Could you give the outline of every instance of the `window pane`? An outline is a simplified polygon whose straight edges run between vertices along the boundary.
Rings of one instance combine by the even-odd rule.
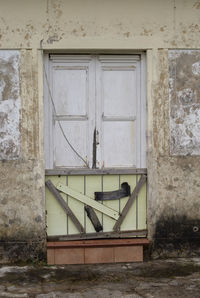
[[[54,133],[54,152],[55,160],[54,158],[55,166],[65,167],[81,167],[86,165],[83,162],[70,147],[66,141],[57,122],[56,123]],[[70,143],[81,156],[86,160],[87,158],[87,121],[60,121],[63,129]]]
[[[105,167],[130,167],[136,165],[135,150],[135,128],[134,121],[109,121],[103,123],[103,163]]]
[[[135,74],[134,70],[109,70],[103,71],[103,83],[102,87],[103,91],[103,95],[104,115],[107,116],[122,116],[131,117],[135,116],[136,110],[136,93]]]
[[[87,90],[87,74],[86,69],[63,69],[57,68],[59,69],[54,69],[53,76],[53,94],[55,102],[56,110],[58,115],[86,115]]]

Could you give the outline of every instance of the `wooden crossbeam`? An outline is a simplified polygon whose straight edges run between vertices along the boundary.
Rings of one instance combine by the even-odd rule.
[[[147,230],[135,230],[133,231],[126,231],[110,232],[106,232],[90,233],[74,234],[66,235],[48,236],[48,241],[67,241],[74,240],[101,239],[121,239],[135,237],[146,237],[147,235]]]
[[[60,183],[59,182],[56,186],[57,189],[70,196],[93,208],[103,213],[116,220],[119,218],[119,214],[118,211],[112,209],[98,202],[83,194],[72,189],[71,188]]]
[[[54,196],[58,202],[64,210],[66,213],[70,218],[80,233],[85,233],[85,229],[84,228],[79,221],[75,215],[64,200],[54,185],[51,181],[52,180],[49,180],[45,182],[46,185],[50,191]]]
[[[113,228],[113,231],[119,231],[121,225],[130,208],[131,207],[139,192],[143,185],[146,181],[146,175],[142,175],[140,178],[140,179],[131,195],[122,211],[122,212],[119,218],[115,224]]]

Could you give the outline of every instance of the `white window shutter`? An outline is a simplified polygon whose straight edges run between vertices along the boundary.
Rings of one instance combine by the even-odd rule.
[[[73,167],[78,168],[87,166],[84,162],[85,161],[90,167],[92,163],[92,137],[94,129],[94,103],[90,102],[95,97],[94,72],[91,56],[79,56],[51,55],[50,66],[50,73],[49,77],[51,84],[51,90],[56,112],[52,108],[52,141],[50,145],[53,151],[53,168],[60,167]],[[64,132],[64,136],[59,126],[61,125]],[[48,104],[52,105],[50,99]],[[68,143],[66,140],[67,137]]]
[[[97,159],[100,167],[140,167],[141,141],[140,130],[141,116],[140,103],[141,99],[140,88],[141,84],[140,83],[141,78],[140,73],[140,55],[114,56],[106,55],[108,56],[99,56],[97,64],[98,64],[97,89],[98,102],[97,117],[97,128],[101,136],[101,140],[98,149]]]
[[[46,94],[45,113],[47,114],[45,128],[45,133],[46,137],[45,144],[47,156],[46,161],[47,168],[67,167],[80,168],[86,166],[82,159],[86,161],[91,169],[94,164],[94,146],[96,145],[96,168],[145,167],[145,157],[146,153],[145,138],[145,94],[141,87],[144,80],[141,70],[141,55],[51,55],[48,63],[46,63],[49,83],[56,111],[54,111],[50,97],[48,88],[46,86]],[[59,126],[60,124],[68,141],[67,143]],[[98,139],[94,140],[94,134],[95,128]],[[72,146],[78,154],[73,151]]]

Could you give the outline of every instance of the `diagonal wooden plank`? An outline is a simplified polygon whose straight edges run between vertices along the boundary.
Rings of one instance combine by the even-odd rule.
[[[119,218],[115,224],[113,228],[114,231],[119,231],[121,225],[130,208],[138,194],[141,188],[145,182],[146,180],[146,175],[142,175],[140,178],[140,179],[131,195],[122,211],[122,212]]]
[[[119,214],[117,211],[110,208],[98,202],[83,194],[72,189],[67,186],[64,185],[60,183],[56,185],[56,188],[66,194],[67,194],[72,197],[93,208],[103,213],[116,220],[119,218]]]
[[[46,185],[50,191],[51,192],[62,207],[66,213],[70,218],[80,233],[85,233],[85,229],[84,228],[79,221],[75,215],[64,200],[54,185],[51,181],[52,180],[49,180],[45,182]]]

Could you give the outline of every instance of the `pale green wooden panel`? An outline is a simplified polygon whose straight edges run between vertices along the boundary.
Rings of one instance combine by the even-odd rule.
[[[68,196],[68,205],[73,212],[76,216],[82,225],[84,226],[85,221],[84,216],[84,204],[72,197]],[[84,194],[84,176],[68,176],[68,186],[75,190]],[[79,232],[69,217],[68,219],[68,234],[79,234]]]
[[[119,189],[119,175],[104,175],[103,178],[103,191],[111,191]],[[103,215],[103,230],[104,232],[108,232],[113,230],[113,227],[116,221],[113,219],[105,215]],[[113,200],[109,201],[104,201],[103,204],[115,210],[119,211],[119,200]]]
[[[56,235],[66,235],[67,231],[67,217],[65,212],[58,202],[57,201],[53,194],[49,191],[47,187],[46,188],[46,200],[47,220],[47,235],[51,236]],[[64,176],[59,177],[57,176],[49,176],[45,178],[47,179],[45,180],[51,180],[51,181],[54,185],[59,182],[65,184],[66,184],[66,177]],[[66,196],[65,194],[61,194],[64,200],[66,201]]]
[[[147,204],[147,200],[146,187],[146,183],[145,183],[139,193],[138,198],[138,229],[146,229],[146,220]]]
[[[85,177],[86,192],[85,194],[91,198],[94,199],[94,192],[97,191],[101,191],[101,176],[99,175],[89,175]],[[87,216],[87,213],[86,216],[86,232],[89,233],[96,232],[90,220]],[[101,223],[102,223],[102,213],[96,210],[94,210],[98,217]]]
[[[127,214],[123,222],[122,223],[120,230],[122,231],[131,230],[136,230],[136,209],[136,200],[132,205]],[[132,193],[136,185],[136,175],[120,175],[120,183],[126,182],[130,185],[131,189],[131,193]],[[120,203],[121,207],[121,212],[127,202],[129,197],[125,198],[122,198]]]
[[[89,196],[94,199],[94,191],[111,191],[119,189],[121,187],[121,183],[128,182],[131,187],[131,193],[136,186],[136,179],[138,182],[141,176],[131,175],[89,175],[87,176],[48,176],[46,180],[50,179],[54,185],[61,183],[67,185],[73,189]],[[46,187],[46,198],[47,220],[47,235],[56,235],[77,234],[79,233],[73,223],[68,217],[60,205],[48,189]],[[144,185],[140,191],[137,199],[132,206],[129,211],[121,226],[121,230],[127,230],[146,229],[146,185]],[[87,233],[91,233],[95,231],[94,228],[86,214],[84,208],[84,204],[77,200],[71,197],[68,197],[62,193],[61,194],[65,201],[68,201],[69,206],[85,228]],[[105,215],[95,210],[98,217],[103,226],[103,231],[108,232],[113,230],[113,227],[116,221]],[[125,198],[121,198],[120,200],[104,201],[103,204],[117,211],[121,212],[123,209],[129,197]]]

